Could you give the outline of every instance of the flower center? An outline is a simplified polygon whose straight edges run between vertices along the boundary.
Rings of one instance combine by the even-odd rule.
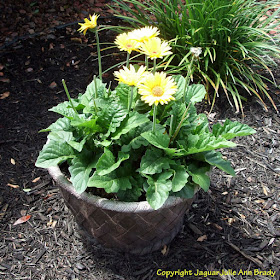
[[[158,97],[162,96],[164,92],[162,88],[159,86],[155,86],[152,90],[152,94],[157,97]]]

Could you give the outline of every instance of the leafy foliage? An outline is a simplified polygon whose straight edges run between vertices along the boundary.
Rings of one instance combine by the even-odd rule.
[[[126,84],[119,84],[114,91],[107,90],[106,85],[97,79],[87,87],[86,92],[71,102],[64,102],[51,109],[63,116],[43,131],[49,132],[47,144],[43,148],[36,162],[36,166],[46,168],[57,165],[65,161],[68,162],[71,180],[76,191],[80,193],[91,187],[104,189],[108,193],[112,193],[119,199],[125,201],[137,201],[145,194],[147,200],[154,209],[160,208],[169,196],[192,197],[198,187],[208,191],[210,180],[208,174],[212,165],[234,176],[234,171],[230,165],[216,149],[236,146],[233,142],[227,140],[237,136],[249,135],[256,132],[246,125],[227,120],[223,125],[215,123],[212,133],[209,127],[207,117],[197,113],[194,104],[202,100],[205,92],[204,86],[200,85],[185,86],[183,77],[177,76],[178,87],[175,100],[164,106],[158,105],[159,111],[154,123],[151,108],[143,110],[143,106],[136,106],[141,101],[136,88],[133,94],[132,108],[128,112],[128,104],[130,89]]]
[[[256,132],[256,131],[248,126],[249,125],[239,123],[237,122],[231,122],[231,121],[227,119],[224,124],[225,125],[221,126],[218,124],[213,125],[213,134],[217,137],[221,136],[226,139],[231,139],[237,136],[244,136],[249,135]]]
[[[85,151],[84,153],[80,155],[73,158],[71,166],[69,167],[69,171],[71,175],[70,181],[76,186],[76,190],[79,194],[85,191],[88,185],[89,178],[93,167],[95,166],[95,162],[90,160],[91,152],[87,155],[85,155]]]

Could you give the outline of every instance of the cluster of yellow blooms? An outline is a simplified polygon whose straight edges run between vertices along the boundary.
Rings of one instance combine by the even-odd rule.
[[[132,64],[127,67],[123,67],[120,71],[113,72],[118,81],[126,84],[132,87],[136,86],[139,90],[138,91],[141,96],[141,100],[150,105],[166,104],[170,101],[175,99],[173,96],[177,89],[176,84],[172,77],[167,77],[165,72],[155,72],[153,73],[146,71],[146,67],[141,66],[136,70]],[[148,58],[155,61],[158,58],[162,58],[167,55],[172,54],[171,49],[167,42],[163,41],[158,37],[160,31],[155,27],[144,27],[125,33],[118,35],[115,41],[115,43],[121,51],[126,51],[129,55],[133,50],[143,54]],[[97,25],[97,20],[99,16],[94,14],[90,19],[85,19],[83,23],[79,23],[81,26],[78,31],[83,32],[84,36],[88,29],[94,29]]]
[[[146,55],[151,59],[161,58],[167,55],[172,54],[171,49],[167,42],[163,41],[158,37],[159,33],[158,29],[155,27],[146,27],[137,29],[127,33],[123,33],[117,36],[115,43],[119,48],[121,50],[131,53],[132,51],[136,51],[142,53]]]
[[[140,66],[137,71],[133,65],[129,65],[129,67],[124,67],[121,70],[114,73],[118,81],[129,85],[138,87],[141,100],[150,105],[166,104],[170,101],[175,99],[173,96],[177,89],[177,87],[172,77],[167,77],[166,73],[160,72],[151,73],[146,71],[146,67]],[[159,33],[158,29],[155,27],[145,27],[143,28],[137,29],[127,33],[123,33],[117,36],[115,43],[119,49],[128,52],[129,54],[133,51],[136,51],[146,55],[146,57],[152,60],[171,54],[172,54],[171,49],[167,42],[163,41],[158,37]]]
[[[126,84],[131,86],[135,86],[139,89],[139,93],[141,96],[141,100],[150,105],[166,104],[170,101],[175,99],[173,96],[177,89],[175,82],[172,77],[167,77],[165,72],[160,72],[152,73],[146,71],[146,67],[142,66],[141,65],[137,72],[133,65],[130,65],[129,68],[125,67],[119,71],[115,72],[114,73],[118,81]]]

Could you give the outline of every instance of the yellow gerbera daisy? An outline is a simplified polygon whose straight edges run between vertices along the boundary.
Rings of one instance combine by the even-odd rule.
[[[176,84],[172,77],[166,77],[166,73],[160,72],[161,73],[157,72],[155,74],[149,73],[142,81],[138,86],[139,90],[139,94],[141,95],[141,100],[147,103],[151,106],[152,106],[153,104],[158,105],[159,102],[161,105],[166,104],[170,101],[176,99],[172,96],[176,93],[177,88]]]
[[[154,37],[142,43],[140,49],[141,52],[146,55],[151,59],[162,58],[162,57],[173,53],[171,51],[171,48],[166,41],[164,41],[162,42],[160,38],[156,37]]]
[[[126,84],[130,86],[137,86],[145,75],[146,74],[145,70],[147,69],[143,65],[139,67],[140,68],[136,71],[135,67],[133,65],[129,65],[129,68],[125,67],[119,71],[114,72],[114,75],[118,81]]]
[[[84,36],[85,35],[88,29],[92,29],[96,27],[97,25],[97,20],[99,16],[99,15],[94,14],[91,16],[90,14],[90,20],[86,18],[84,19],[85,23],[80,23],[78,24],[82,26],[78,29],[79,32],[83,32]]]
[[[143,27],[143,28],[132,30],[134,31],[129,32],[130,37],[133,38],[139,42],[143,42],[150,39],[155,37],[159,35],[159,31],[157,27]]]
[[[123,34],[119,34],[116,38],[115,43],[121,51],[127,51],[130,55],[130,53],[135,50],[136,52],[140,46],[140,43],[135,40],[135,39],[131,37],[129,33],[121,33]]]

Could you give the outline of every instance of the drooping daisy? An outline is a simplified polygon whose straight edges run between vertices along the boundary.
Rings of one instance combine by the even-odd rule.
[[[99,16],[99,15],[94,14],[91,16],[90,14],[90,20],[86,18],[84,19],[85,23],[80,23],[78,24],[82,26],[78,29],[79,32],[83,32],[84,36],[85,35],[88,29],[92,29],[96,27],[97,25],[97,20]]]
[[[173,53],[169,50],[171,50],[171,48],[166,41],[161,41],[161,39],[157,37],[155,37],[145,41],[141,44],[140,51],[144,54],[148,56],[149,58],[153,60],[153,59],[162,58],[162,57]]]
[[[190,51],[195,57],[199,57],[202,52],[202,48],[200,47],[192,47],[191,46]]]
[[[133,51],[137,51],[140,46],[140,43],[133,38],[131,37],[129,33],[121,33],[123,34],[119,34],[116,38],[115,43],[121,51],[126,51],[130,54]]]
[[[176,83],[175,82],[172,77],[168,77],[167,78],[166,73],[161,72],[157,72],[154,74],[150,73],[147,75],[145,77],[142,81],[138,86],[139,90],[139,94],[141,95],[141,100],[147,103],[151,106],[152,106],[153,104],[158,105],[159,102],[161,105],[166,104],[170,101],[175,99],[173,95],[174,95],[177,89]]]
[[[134,31],[129,32],[130,37],[133,38],[139,42],[143,42],[150,39],[155,37],[159,35],[159,31],[157,27],[153,27],[149,26],[151,27],[145,27],[133,30]]]
[[[129,65],[129,68],[124,66],[121,70],[114,72],[114,75],[118,81],[126,84],[130,86],[137,86],[146,74],[145,69],[146,71],[146,66],[145,68],[142,64],[137,71],[133,65]]]

